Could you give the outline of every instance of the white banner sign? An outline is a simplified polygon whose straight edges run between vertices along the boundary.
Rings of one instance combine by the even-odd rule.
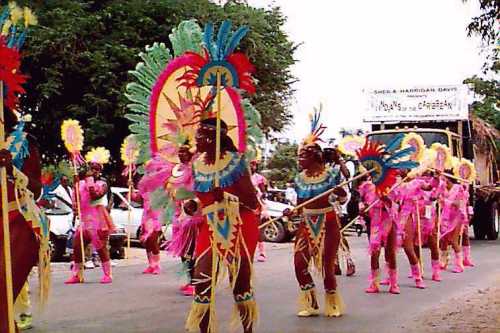
[[[407,88],[385,89],[374,89],[365,91],[367,103],[364,122],[392,122],[442,120],[464,120],[468,119],[468,112],[469,90],[467,85],[450,85],[446,86],[434,86]]]

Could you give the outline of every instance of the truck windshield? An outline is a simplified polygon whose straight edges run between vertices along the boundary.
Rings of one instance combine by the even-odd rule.
[[[434,143],[440,143],[449,146],[448,137],[445,133],[433,132],[417,132],[424,140],[425,146],[430,147]],[[385,144],[393,138],[398,132],[392,132],[390,133],[382,133],[368,134],[368,138],[373,141],[377,141]]]

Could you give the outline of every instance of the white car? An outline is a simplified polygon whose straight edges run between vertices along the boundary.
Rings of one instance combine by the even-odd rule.
[[[294,209],[291,205],[273,200],[280,194],[284,195],[285,190],[271,189],[266,193],[269,199],[264,199],[264,203],[266,207],[270,219],[279,218],[277,221],[268,225],[261,230],[265,240],[271,242],[283,242],[292,239],[295,235],[300,220],[300,216],[293,216],[290,218],[283,217],[283,211],[286,209]],[[263,218],[263,224],[266,219]]]
[[[126,233],[130,233],[131,240],[139,240],[141,232],[140,228],[143,211],[143,208],[141,204],[133,201],[129,204],[128,199],[128,188],[116,187],[111,187],[112,199],[111,217],[115,225],[123,227]],[[172,231],[170,224],[168,227],[164,227],[162,231],[164,239],[171,239]]]

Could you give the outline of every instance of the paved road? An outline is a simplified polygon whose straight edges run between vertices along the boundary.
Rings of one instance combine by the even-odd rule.
[[[500,242],[473,242],[473,256],[477,265],[462,274],[443,273],[443,282],[437,283],[426,280],[428,288],[424,290],[417,290],[406,276],[408,269],[407,261],[400,252],[400,275],[401,295],[392,295],[386,292],[376,295],[364,294],[368,272],[368,260],[365,238],[350,237],[358,271],[355,277],[340,277],[340,288],[347,306],[347,314],[340,318],[327,318],[323,317],[300,319],[295,316],[296,308],[297,286],[294,276],[292,262],[292,248],[288,244],[275,246],[270,249],[268,263],[256,263],[256,287],[261,316],[258,332],[274,333],[365,332],[405,332],[405,326],[411,325],[412,319],[421,312],[473,289],[489,287],[500,275]],[[51,299],[45,313],[36,317],[34,333],[49,332],[53,333],[84,332],[100,333],[119,332],[156,332],[171,333],[184,332],[183,323],[190,304],[190,299],[179,295],[177,291],[180,281],[176,273],[179,267],[173,259],[165,259],[164,272],[161,276],[146,276],[141,274],[144,265],[119,266],[114,269],[114,281],[112,285],[99,285],[100,270],[86,271],[86,278],[88,282],[82,285],[67,286],[62,283],[67,276],[67,272],[54,272],[53,277],[53,290]],[[225,286],[218,291],[217,306],[221,332],[227,332],[232,303],[229,291]],[[426,252],[426,268],[430,269],[430,261]]]

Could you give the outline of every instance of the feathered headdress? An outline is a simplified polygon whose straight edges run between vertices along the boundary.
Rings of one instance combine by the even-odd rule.
[[[419,134],[412,132],[405,134],[405,135],[401,143],[401,148],[412,147],[415,149],[414,152],[409,155],[409,159],[416,162],[420,162],[424,156],[424,152],[426,148],[425,146],[424,139]]]
[[[440,143],[433,143],[430,148],[436,152],[436,156],[433,168],[438,170],[440,171],[444,171],[445,169],[449,169],[453,167],[452,161],[452,157],[450,149],[447,146]]]
[[[98,148],[94,148],[85,155],[85,160],[89,163],[94,163],[98,164],[103,165],[108,163],[110,158],[110,151],[103,147],[96,147]]]
[[[358,158],[361,163],[366,170],[370,171],[370,175],[379,193],[384,193],[395,184],[397,175],[400,169],[411,169],[419,166],[418,162],[405,160],[408,156],[414,152],[414,147],[409,147],[400,149],[401,143],[405,135],[401,133],[397,135],[385,145],[378,142],[374,142],[367,139],[364,146],[357,152]]]
[[[78,121],[72,119],[68,119],[62,122],[61,129],[61,137],[66,148],[70,154],[71,158],[76,164],[80,164],[84,162],[84,161],[81,155],[81,151],[83,147],[84,138],[82,129]]]
[[[459,178],[463,179],[471,183],[475,181],[476,177],[476,170],[474,165],[470,160],[463,158],[461,158],[454,166],[453,171],[454,175]]]
[[[321,123],[320,122],[322,110],[322,105],[320,102],[319,108],[314,107],[313,112],[309,114],[310,124],[310,132],[303,140],[299,149],[322,142],[321,136],[324,132],[326,130],[326,126]]]
[[[342,154],[351,156],[355,157],[356,155],[356,151],[357,151],[363,147],[365,143],[365,139],[363,137],[356,135],[348,135],[344,137],[343,137],[339,143],[338,145],[338,149]]]
[[[15,4],[15,2],[10,2],[2,11],[0,15],[0,81],[3,81],[5,93],[5,106],[11,110],[15,110],[19,102],[19,95],[25,93],[25,91],[22,86],[28,78],[20,72],[21,61],[20,50],[24,43],[29,26],[36,24],[36,18],[33,14],[30,9],[26,7],[22,9]]]
[[[138,144],[133,134],[126,136],[123,142],[120,150],[121,156],[122,161],[125,167],[122,175],[126,175],[130,172],[135,172],[136,168],[137,161],[139,154],[139,149]]]
[[[227,20],[222,23],[217,35],[217,39],[214,41],[214,26],[211,22],[206,24],[203,36],[203,55],[193,52],[186,52],[184,56],[192,68],[179,78],[181,85],[187,87],[216,86],[217,82],[217,72],[220,72],[221,85],[224,87],[230,87],[245,90],[250,93],[255,93],[255,88],[251,74],[254,72],[254,68],[244,53],[234,52],[242,38],[248,33],[249,29],[244,26],[231,33],[231,22]]]

